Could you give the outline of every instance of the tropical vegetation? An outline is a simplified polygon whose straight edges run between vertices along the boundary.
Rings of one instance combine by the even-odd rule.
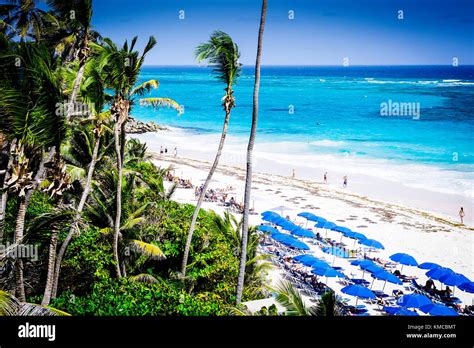
[[[259,238],[252,226],[242,237],[242,223],[230,214],[221,215],[200,209],[201,198],[196,207],[172,201],[175,187],[165,188],[163,179],[168,169],[155,166],[148,156],[146,145],[127,135],[126,126],[135,105],[173,108],[178,115],[182,111],[178,102],[170,98],[150,98],[150,92],[160,86],[158,80],[141,81],[139,76],[147,55],[156,45],[155,37],[150,37],[142,52],[136,49],[137,37],[120,45],[96,32],[90,22],[93,16],[91,0],[48,0],[46,8],[34,0],[12,0],[0,5],[0,124],[0,245],[9,247],[0,257],[0,315],[229,315],[235,302],[241,259],[245,260],[244,275],[245,279],[241,299],[252,300],[269,295],[263,284],[267,265],[257,251]],[[208,42],[196,49],[197,60],[205,60],[214,67],[219,79],[225,84],[223,133],[213,168],[217,166],[224,142],[230,114],[235,104],[233,87],[240,73],[238,46],[224,32],[214,32]],[[12,256],[22,245],[37,251],[37,257]],[[207,184],[214,173],[210,171]]]

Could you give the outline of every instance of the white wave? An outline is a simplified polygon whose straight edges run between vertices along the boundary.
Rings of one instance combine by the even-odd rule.
[[[344,142],[342,141],[334,141],[325,139],[323,140],[315,141],[308,143],[311,145],[325,147],[338,147],[344,144]]]

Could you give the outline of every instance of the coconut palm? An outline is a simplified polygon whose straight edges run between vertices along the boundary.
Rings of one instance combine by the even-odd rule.
[[[114,99],[112,102],[111,113],[115,121],[114,132],[116,159],[116,165],[118,176],[114,230],[113,252],[116,265],[116,273],[117,277],[121,277],[118,247],[118,240],[120,231],[122,210],[122,188],[123,168],[125,140],[125,125],[128,119],[130,112],[138,97],[141,97],[152,90],[158,87],[159,83],[155,80],[149,80],[137,86],[139,75],[147,53],[156,45],[156,39],[151,36],[141,55],[135,50],[135,45],[137,41],[137,37],[133,38],[130,45],[126,41],[120,50],[110,39],[104,39],[103,46],[93,45],[98,51],[102,60],[108,63],[103,65],[107,75],[107,84],[114,92]],[[141,105],[167,106],[175,109],[181,112],[181,107],[173,100],[166,98],[146,98],[141,100]]]
[[[66,61],[72,61],[77,59],[78,63],[77,71],[69,98],[68,121],[72,116],[72,106],[76,103],[80,85],[83,80],[84,72],[87,60],[89,58],[91,50],[89,43],[97,39],[99,35],[91,29],[92,7],[92,0],[72,0],[68,1],[58,0],[48,0],[47,3],[53,10],[57,18],[61,21],[60,30],[54,29],[52,36],[49,40],[56,41],[56,48],[58,52],[67,52],[66,57]]]
[[[79,234],[78,222],[80,218],[92,187],[92,181],[99,156],[99,152],[101,144],[101,140],[105,133],[110,130],[107,126],[110,119],[110,110],[103,110],[104,106],[108,99],[106,95],[103,77],[101,73],[102,67],[94,60],[90,61],[86,70],[86,78],[82,86],[81,95],[82,99],[88,105],[89,117],[81,122],[90,124],[92,128],[93,139],[93,143],[91,151],[91,159],[88,166],[87,175],[81,196],[76,208],[76,213],[68,233],[59,250],[55,264],[55,268],[53,280],[51,287],[51,293],[52,299],[56,297],[60,269],[63,258],[67,248],[74,234]],[[48,305],[49,301],[44,301],[42,305]],[[88,134],[83,134],[86,139]]]
[[[333,290],[328,292],[324,293],[318,301],[316,305],[315,316],[340,316],[341,314],[340,305]]]
[[[247,167],[244,200],[244,206],[242,230],[242,242],[241,251],[242,249],[238,278],[236,300],[237,304],[241,302],[245,278],[246,254],[248,239],[248,225],[251,197],[253,158],[253,151],[256,135],[258,119],[258,110],[260,79],[260,68],[263,45],[263,38],[266,16],[267,1],[263,0],[262,5],[260,24],[258,39],[257,55],[256,59],[254,88],[253,97],[253,104],[252,123],[247,152]]]
[[[62,84],[62,73],[55,60],[53,54],[42,45],[33,46],[29,44],[21,43],[15,54],[24,63],[20,66],[12,69],[19,69],[15,88],[4,88],[0,97],[0,116],[3,120],[0,130],[16,145],[11,149],[12,161],[10,178],[7,184],[9,190],[18,193],[18,206],[14,238],[14,242],[18,244],[22,243],[24,233],[26,212],[33,192],[38,189],[46,177],[47,173],[47,163],[51,163],[55,154],[54,149],[59,147],[65,135],[64,119],[62,110],[58,110],[58,105],[63,105]],[[23,263],[21,259],[17,259],[16,266],[16,279],[18,298],[22,301],[26,300],[24,288],[23,271]],[[58,188],[55,180],[52,189]],[[56,168],[56,160],[50,168]]]
[[[241,73],[241,65],[239,62],[240,53],[238,47],[229,35],[221,31],[214,31],[208,42],[199,45],[196,49],[195,55],[199,63],[205,60],[213,67],[218,79],[226,84],[225,93],[222,105],[225,112],[224,122],[220,140],[215,158],[202,189],[193,214],[187,238],[182,262],[181,273],[183,277],[185,276],[192,239],[196,223],[201,206],[212,177],[218,165],[226,138],[231,111],[235,106],[235,101],[233,87]]]
[[[0,4],[0,16],[5,23],[10,26],[15,28],[17,34],[23,39],[29,36],[33,37],[37,41],[41,40],[43,34],[45,29],[48,25],[48,23],[57,23],[56,18],[50,13],[44,11],[37,7],[38,0],[12,0],[5,4]]]
[[[4,291],[0,290],[0,316],[71,316],[67,313],[54,308],[30,303],[24,303],[24,301],[20,301],[16,298],[10,294]]]

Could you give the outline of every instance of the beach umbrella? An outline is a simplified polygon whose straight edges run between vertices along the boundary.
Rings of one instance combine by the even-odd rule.
[[[468,278],[461,274],[457,273],[453,273],[451,274],[447,274],[439,278],[439,281],[444,284],[453,286],[453,293],[454,295],[455,287],[464,283],[471,282]]]
[[[332,268],[314,268],[311,272],[319,276],[325,276],[326,278],[326,285],[328,282],[328,277],[337,277],[344,278],[345,276],[344,274]]]
[[[467,282],[459,285],[459,286],[457,287],[463,291],[470,293],[474,293],[474,282]]]
[[[425,313],[428,314],[435,316],[458,316],[458,314],[454,309],[441,304],[437,304],[431,303],[432,304],[427,304],[419,307],[420,310]]]
[[[359,244],[370,247],[380,249],[385,249],[383,245],[378,241],[373,239],[362,239],[364,240],[359,240]]]
[[[346,294],[349,295],[356,297],[356,305],[357,307],[357,302],[359,298],[365,298],[372,299],[376,298],[376,295],[369,289],[363,286],[357,285],[350,285],[341,289],[341,292]]]
[[[351,263],[349,264],[358,266],[362,263],[364,263],[371,262],[372,264],[376,264],[372,261],[367,259],[358,259],[351,261]]]
[[[280,211],[281,213],[282,216],[284,211],[293,210],[293,208],[289,207],[287,207],[282,205],[280,206],[274,207],[269,210],[272,211]]]
[[[333,259],[332,263],[334,266],[335,259],[336,257],[347,258],[350,256],[348,251],[341,248],[335,247],[324,247],[323,246],[322,251],[326,253],[334,256]]]
[[[413,311],[411,311],[405,308],[401,308],[397,310],[394,315],[397,316],[419,316],[419,314]]]
[[[410,308],[418,308],[424,305],[430,304],[432,303],[430,299],[424,295],[412,293],[413,294],[410,294],[404,295],[397,300],[397,304],[403,307]]]
[[[276,228],[266,225],[260,225],[256,228],[261,231],[267,233],[279,233],[279,232]]]
[[[333,228],[338,226],[334,223],[329,221],[327,221],[321,226],[317,226],[321,223],[319,222],[314,226],[316,227],[320,227],[324,229],[326,229],[326,238],[327,236],[327,231],[332,229]]]
[[[403,271],[403,267],[404,265],[413,266],[417,266],[418,264],[416,260],[411,256],[407,254],[403,253],[398,253],[391,255],[389,258],[393,261],[400,263],[402,265],[401,269],[401,273]]]
[[[294,257],[293,259],[301,263],[306,266],[310,266],[315,262],[320,261],[319,259],[312,255],[306,254],[302,254],[304,255],[299,255]]]
[[[266,211],[260,214],[263,216],[275,216],[280,217],[280,215],[272,211]]]
[[[385,270],[381,270],[383,271],[376,272],[372,274],[372,277],[375,279],[383,280],[384,281],[384,285],[382,291],[384,291],[385,286],[387,282],[387,281],[394,284],[401,285],[402,285],[402,281],[397,277],[391,273]],[[371,287],[372,289],[372,284]]]
[[[301,241],[297,240],[295,241],[293,241],[289,242],[289,246],[295,248],[295,249],[304,250],[310,250],[309,246],[305,243]]]
[[[325,225],[327,221],[328,220],[322,219],[321,220],[317,222],[314,226],[317,228],[323,228],[324,224]]]
[[[315,214],[308,212],[301,212],[303,213],[299,213],[297,216],[303,217],[310,221],[317,222],[324,220],[324,221],[326,220],[321,217],[315,215]]]
[[[279,217],[272,215],[265,215],[260,218],[264,221],[266,221],[274,223]]]
[[[314,238],[315,236],[316,235],[312,232],[306,229],[300,228],[293,230],[291,233],[297,236],[310,238]]]
[[[425,262],[423,263],[418,265],[418,268],[423,269],[427,269],[429,270],[441,267],[441,266],[435,263],[429,262]]]
[[[345,233],[345,237],[352,239],[354,239],[353,250],[355,247],[355,245],[358,240],[368,239],[367,238],[367,237],[361,233],[352,231]]]
[[[457,273],[450,273],[452,274],[447,274],[440,277],[439,281],[446,285],[457,286],[471,281],[468,278],[461,274]]]
[[[439,267],[430,270],[426,272],[426,276],[433,279],[438,280],[445,275],[454,273],[454,271],[448,268],[443,267]]]

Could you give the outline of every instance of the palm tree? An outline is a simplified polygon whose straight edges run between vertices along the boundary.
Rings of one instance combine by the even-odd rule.
[[[240,53],[238,47],[229,35],[221,31],[214,31],[208,42],[202,44],[197,47],[195,52],[198,62],[205,60],[213,67],[218,79],[226,84],[225,93],[222,104],[224,108],[225,114],[224,122],[221,137],[215,158],[204,184],[194,211],[186,242],[182,263],[181,272],[183,278],[185,277],[191,243],[198,215],[206,192],[213,175],[218,165],[221,156],[227,133],[231,110],[235,107],[235,101],[233,87],[241,73],[241,65],[239,62]]]
[[[78,66],[69,100],[68,121],[72,116],[73,106],[76,102],[78,96],[80,84],[83,80],[84,72],[87,60],[89,58],[91,49],[89,45],[92,39],[97,38],[98,34],[91,29],[92,7],[92,0],[71,0],[67,1],[59,0],[48,0],[47,3],[52,8],[58,19],[62,20],[63,31],[54,30],[53,41],[55,36],[58,42],[56,46],[58,51],[68,51],[66,58],[67,61],[78,59]]]
[[[51,14],[40,9],[36,6],[38,1],[36,0],[12,0],[7,4],[0,5],[0,16],[7,25],[16,28],[16,33],[23,39],[29,36],[34,37],[36,41],[42,40],[41,39],[45,29],[49,23],[57,23],[56,18]]]
[[[337,300],[334,291],[331,290],[323,294],[317,303],[316,307],[315,316],[337,316],[341,315],[341,311]]]
[[[257,55],[256,59],[254,88],[253,97],[253,106],[252,123],[250,135],[247,152],[247,167],[245,188],[244,201],[244,206],[242,230],[242,242],[241,251],[242,249],[237,286],[236,303],[239,304],[241,302],[242,298],[245,276],[246,256],[246,252],[248,240],[248,221],[251,198],[250,199],[252,185],[253,151],[256,135],[258,119],[258,110],[260,79],[260,68],[263,44],[263,38],[266,16],[267,0],[263,0],[262,5],[260,24],[258,39]]]
[[[54,308],[30,303],[24,303],[24,301],[20,301],[16,298],[10,294],[4,291],[0,290],[0,316],[71,316],[67,313]]]
[[[22,43],[15,54],[22,60],[23,64],[17,76],[16,87],[4,88],[0,97],[0,116],[4,121],[1,125],[1,131],[8,136],[15,145],[11,152],[13,156],[10,177],[7,186],[9,190],[17,192],[18,196],[18,206],[14,238],[14,242],[18,244],[22,243],[24,235],[26,212],[33,192],[37,190],[45,179],[47,174],[47,163],[51,163],[56,152],[50,150],[45,157],[44,150],[59,148],[65,134],[65,128],[63,114],[57,110],[58,105],[62,105],[63,100],[62,89],[62,73],[52,53],[42,45],[38,46]],[[18,298],[22,301],[26,300],[24,287],[23,270],[23,263],[21,259],[17,259],[15,269]],[[59,161],[55,160],[51,168],[56,169]],[[50,189],[57,189],[56,181]]]
[[[53,280],[51,287],[51,297],[55,298],[56,296],[61,264],[67,248],[74,234],[79,233],[78,223],[91,190],[94,173],[99,156],[99,152],[101,144],[101,139],[105,133],[110,130],[107,126],[110,116],[110,111],[103,109],[107,99],[101,68],[95,60],[91,60],[86,71],[86,78],[82,88],[81,98],[87,103],[90,114],[82,123],[92,124],[92,131],[94,138],[91,153],[91,159],[88,168],[87,175],[79,202],[76,208],[76,213],[68,233],[59,250],[55,264]],[[49,304],[49,300],[42,303],[44,306]],[[83,135],[87,138],[87,133]]]
[[[277,293],[275,300],[280,304],[288,310],[284,313],[287,315],[294,316],[307,316],[314,315],[315,311],[315,307],[308,307],[305,303],[301,295],[291,282],[287,281],[283,281],[277,285],[276,289],[271,289]]]
[[[103,60],[108,63],[103,65],[107,75],[107,83],[114,92],[115,95],[112,103],[111,112],[115,120],[114,132],[116,159],[116,167],[118,175],[118,181],[116,195],[116,207],[114,227],[114,231],[113,252],[116,265],[116,273],[117,277],[121,277],[118,247],[118,241],[121,223],[122,205],[122,189],[123,167],[125,140],[125,125],[128,119],[131,109],[135,102],[137,97],[141,97],[153,89],[157,88],[159,84],[157,80],[150,80],[136,86],[143,63],[147,54],[156,44],[156,39],[151,36],[141,55],[134,49],[137,41],[137,37],[133,38],[129,47],[127,40],[121,49],[118,49],[116,45],[109,39],[104,39],[104,46],[93,46],[99,51]],[[141,101],[141,105],[167,106],[175,109],[181,112],[181,107],[173,100],[166,98],[146,98]]]

